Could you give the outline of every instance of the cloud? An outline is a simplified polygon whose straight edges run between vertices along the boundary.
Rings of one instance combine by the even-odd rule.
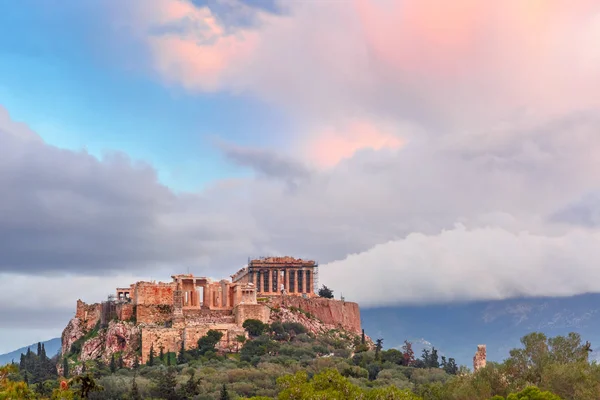
[[[589,227],[592,228],[600,226],[600,196],[596,193],[590,193],[592,194],[587,194],[577,201],[554,213],[551,217],[553,221]]]
[[[495,299],[527,295],[564,295],[600,290],[595,286],[598,230],[593,193],[599,192],[600,148],[598,109],[600,105],[599,5],[594,1],[576,1],[564,6],[557,3],[508,1],[496,3],[462,0],[448,4],[426,1],[281,2],[279,13],[245,7],[231,7],[226,16],[214,7],[199,6],[180,0],[116,2],[110,22],[127,42],[138,39],[150,54],[149,61],[137,56],[164,84],[180,86],[192,93],[215,92],[255,97],[280,110],[296,128],[294,132],[279,132],[288,146],[284,149],[247,147],[225,142],[217,147],[231,163],[253,170],[251,177],[219,180],[199,193],[176,193],[158,183],[152,166],[130,160],[125,154],[108,154],[102,159],[52,147],[0,107],[0,274],[0,293],[28,292],[28,278],[72,276],[74,287],[88,300],[95,285],[107,291],[117,280],[85,280],[89,277],[108,277],[123,271],[169,279],[170,273],[190,270],[198,275],[228,276],[250,256],[286,254],[317,259],[322,264],[321,281],[364,306]],[[76,292],[59,297],[38,287],[36,303],[52,303],[60,313],[73,308]],[[118,285],[132,281],[124,275]]]
[[[0,184],[3,194],[0,209],[0,272],[11,272],[51,274],[55,271],[97,275],[115,272],[125,267],[133,271],[154,269],[174,264],[204,266],[209,273],[219,268],[210,264],[211,254],[220,253],[230,242],[243,251],[245,240],[243,218],[234,226],[220,223],[223,216],[216,212],[203,214],[199,212],[206,202],[198,195],[177,196],[157,182],[156,173],[150,166],[132,162],[123,154],[109,154],[101,161],[84,152],[75,152],[58,149],[39,140],[30,140],[33,134],[21,125],[3,118],[0,128]]]
[[[404,239],[378,245],[365,252],[349,255],[346,259],[323,265],[319,275],[329,280],[342,276],[346,277],[337,281],[337,291],[350,294],[363,305],[421,304],[481,300],[495,300],[518,297],[565,296],[600,291],[600,273],[595,266],[600,258],[600,232],[574,231],[554,237],[533,234],[526,232],[514,233],[498,228],[486,228],[468,229],[461,225],[436,235],[410,234]]]
[[[284,107],[302,117],[326,124],[345,120],[350,115],[365,119],[394,118],[462,129],[480,128],[522,115],[541,118],[598,106],[600,102],[600,79],[596,72],[600,66],[600,52],[595,45],[600,38],[600,6],[594,0],[578,0],[567,5],[558,3],[509,1],[497,3],[462,0],[451,4],[434,1],[416,1],[408,2],[355,0],[347,2],[280,2],[280,13],[271,13],[237,4],[247,23],[241,24],[221,16],[218,7],[196,6],[181,0],[164,0],[153,3],[154,12],[150,12],[146,3],[132,9],[141,39],[150,50],[154,68],[166,82],[183,86],[192,91],[223,91],[248,93]]]
[[[280,179],[289,182],[298,179],[305,179],[309,177],[311,172],[307,167],[295,158],[291,158],[283,154],[263,149],[243,147],[228,143],[220,142],[216,144],[221,150],[227,159],[239,166],[250,168],[262,176]]]

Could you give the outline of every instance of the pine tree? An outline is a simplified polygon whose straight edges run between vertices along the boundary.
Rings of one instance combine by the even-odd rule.
[[[111,356],[110,365],[110,369],[111,373],[115,373],[117,368],[116,367],[116,363],[114,355],[114,352]]]
[[[181,344],[180,350],[177,357],[177,364],[181,364],[185,363],[185,354],[184,341],[182,341]]]
[[[375,360],[379,361],[380,359],[380,355],[382,348],[383,339],[380,338],[376,340],[375,355]]]
[[[188,380],[185,384],[181,389],[182,395],[181,397],[186,398],[184,399],[192,398],[200,393],[199,384],[199,380],[195,380],[195,370],[192,369]]]
[[[130,398],[133,400],[142,400],[142,397],[139,391],[136,380],[136,374],[134,374],[132,382],[132,385],[130,393]]]
[[[221,390],[219,399],[222,400],[230,400],[230,396],[229,395],[225,384],[223,384]]]
[[[147,364],[149,366],[153,366],[154,364],[154,359],[155,355],[153,345],[152,343],[150,349],[149,358]]]
[[[364,329],[362,329],[361,340],[361,344],[363,344],[364,346],[365,342],[365,333]]]
[[[66,378],[70,377],[69,376],[69,369],[68,360],[65,356],[63,359],[63,376]]]
[[[140,365],[138,355],[137,357],[137,353],[134,358],[133,364],[132,366],[134,370],[136,370],[138,369]]]
[[[43,361],[47,361],[48,359],[45,349],[45,347],[43,343],[42,342],[41,349],[41,358]]]
[[[439,362],[438,357],[437,349],[436,349],[433,347],[431,351],[429,363],[429,368],[439,368],[440,366]]]
[[[35,353],[39,356],[41,356],[42,352],[41,342],[38,342],[37,347],[37,353]]]
[[[85,374],[87,370],[86,363],[84,362],[82,362],[82,368],[81,373],[84,374]]]
[[[118,369],[123,369],[124,367],[124,361],[122,355],[120,354],[117,361],[117,365]]]
[[[157,385],[157,394],[162,398],[168,400],[174,400],[178,398],[175,390],[177,383],[176,377],[176,373],[175,369],[171,366],[165,373],[161,374],[158,380]]]
[[[160,347],[159,358],[162,364],[163,362],[164,364],[164,347],[161,345]]]

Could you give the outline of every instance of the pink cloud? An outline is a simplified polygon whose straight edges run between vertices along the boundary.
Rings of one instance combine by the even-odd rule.
[[[165,80],[195,91],[225,91],[250,93],[284,109],[306,125],[312,133],[304,136],[309,157],[313,155],[324,165],[350,156],[363,147],[379,148],[398,145],[390,135],[366,127],[329,131],[327,126],[353,126],[354,121],[394,120],[399,123],[408,120],[427,123],[432,121],[450,131],[483,131],[500,124],[513,123],[516,115],[538,121],[575,111],[600,107],[600,3],[594,0],[578,0],[567,2],[552,0],[485,2],[478,0],[459,0],[451,2],[436,0],[394,1],[355,0],[347,2],[284,2],[285,11],[280,16],[238,5],[241,12],[253,22],[245,27],[227,26],[207,7],[198,7],[182,0],[161,0],[156,2],[154,12],[144,11],[148,28],[180,22],[185,29],[163,35],[149,34],[146,39],[153,56],[153,67]]]
[[[307,142],[304,151],[308,159],[320,167],[331,167],[337,164],[342,160],[350,158],[358,151],[364,149],[380,150],[383,149],[396,149],[400,148],[403,142],[397,134],[389,127],[378,126],[367,120],[356,120],[348,123],[344,126],[336,129],[332,128],[326,129],[320,132],[312,139]]]

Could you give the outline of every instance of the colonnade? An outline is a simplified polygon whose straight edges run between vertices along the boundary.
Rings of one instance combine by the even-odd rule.
[[[313,272],[311,269],[275,268],[265,268],[253,271],[250,275],[249,281],[255,284],[257,293],[270,294],[281,294],[282,290],[289,294],[299,293],[300,294],[313,292]]]

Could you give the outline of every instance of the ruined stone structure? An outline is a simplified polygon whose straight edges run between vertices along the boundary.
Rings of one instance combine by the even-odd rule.
[[[359,309],[356,303],[319,298],[314,292],[317,280],[318,263],[284,256],[249,260],[248,265],[231,276],[231,281],[225,279],[216,281],[206,277],[198,277],[191,274],[172,275],[172,282],[136,282],[127,287],[117,287],[115,295],[100,304],[87,305],[78,299],[76,314],[63,333],[62,352],[67,354],[73,343],[97,326],[105,330],[89,345],[85,345],[81,357],[90,359],[100,357],[106,359],[111,355],[100,350],[103,346],[128,355],[125,359],[126,364],[130,365],[137,353],[142,363],[146,362],[152,345],[157,354],[160,348],[165,352],[178,352],[182,345],[186,349],[197,347],[197,341],[211,329],[220,331],[224,334],[218,348],[223,349],[238,347],[237,336],[246,334],[241,324],[248,319],[258,319],[267,324],[274,319],[273,310],[288,309],[301,311],[302,315],[312,318],[311,326],[321,330],[337,328],[356,334],[361,332]],[[109,332],[116,332],[117,337],[110,337]]]
[[[280,294],[297,295],[304,297],[314,297],[317,284],[318,265],[315,261],[309,260],[296,259],[292,257],[268,257],[251,260],[249,260],[248,265],[231,276],[233,283],[252,283],[256,288],[256,292],[266,295]]]
[[[477,350],[473,358],[473,368],[474,372],[478,371],[480,369],[485,367],[486,365],[486,345],[477,345]]]

